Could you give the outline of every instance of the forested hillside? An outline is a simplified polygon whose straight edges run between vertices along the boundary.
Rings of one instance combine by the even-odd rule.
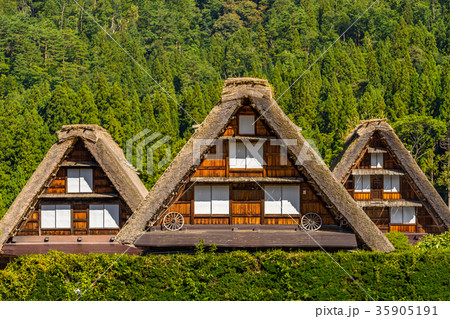
[[[219,100],[224,78],[246,76],[267,78],[273,86],[278,103],[307,136],[313,140],[328,164],[341,150],[343,139],[360,119],[388,118],[424,171],[445,197],[449,178],[447,124],[450,117],[450,0],[380,0],[320,59],[321,54],[372,4],[373,0],[171,0],[166,1],[120,0],[77,0],[98,22],[171,96],[167,95],[113,40],[72,0],[0,0],[0,213],[1,217],[56,139],[56,132],[63,124],[90,123],[99,124],[108,130],[123,148],[126,140],[145,128],[171,136],[173,154],[177,152],[192,132],[193,121],[177,104],[186,109],[199,123]],[[144,182],[150,188],[163,168],[154,176],[140,174]],[[286,93],[281,95],[300,75],[304,75]]]

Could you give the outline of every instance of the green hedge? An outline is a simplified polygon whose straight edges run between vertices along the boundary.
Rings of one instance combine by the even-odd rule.
[[[124,256],[80,299],[85,300],[368,300],[367,296],[324,252],[293,252],[275,251],[252,253],[237,251],[222,254],[204,253],[185,255]],[[330,255],[339,263],[377,300],[450,300],[450,250],[438,250],[423,251],[416,249],[408,252],[396,252],[388,254],[364,251],[352,252],[338,252]],[[84,256],[53,252],[47,255],[32,255],[20,257],[0,273],[0,300],[77,300],[76,290],[84,291],[118,256],[93,254]]]

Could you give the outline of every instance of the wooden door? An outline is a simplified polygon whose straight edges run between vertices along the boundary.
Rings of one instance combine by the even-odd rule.
[[[376,200],[384,198],[383,197],[383,176],[381,175],[373,175],[375,176],[371,176],[371,199],[376,199]]]

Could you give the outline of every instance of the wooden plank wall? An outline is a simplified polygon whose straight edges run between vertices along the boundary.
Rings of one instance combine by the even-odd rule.
[[[441,231],[425,208],[421,207],[417,209],[416,224],[412,225],[406,224],[390,224],[390,207],[381,208],[373,207],[369,208],[364,208],[364,210],[372,220],[383,232],[392,231],[396,231],[410,233],[438,233]],[[386,192],[382,191],[382,200],[420,200],[409,183],[406,176],[400,176],[400,192]],[[353,176],[351,175],[344,185],[355,200],[374,200],[373,194],[366,192],[355,192]],[[384,153],[384,168],[389,169],[401,169],[400,165],[389,153]],[[356,168],[366,169],[370,168],[371,160],[371,154],[366,151],[364,155],[359,163],[357,163]],[[370,142],[370,147],[382,147],[387,148],[387,146],[377,133]],[[373,184],[373,180],[374,176],[371,177],[371,187]]]
[[[264,193],[258,184],[250,183],[230,184],[230,205],[231,215],[212,215],[208,216],[202,215],[194,215],[194,186],[182,196],[168,209],[166,213],[175,211],[180,213],[184,216],[186,224],[295,224],[300,221],[301,216],[293,216],[294,220],[288,216],[264,214]],[[289,158],[283,165],[280,155],[280,145],[271,145],[268,139],[264,144],[263,158],[266,164],[263,169],[229,169],[228,147],[229,148],[228,140],[224,139],[222,159],[205,159],[193,176],[198,177],[302,177]],[[301,200],[301,212],[316,212],[321,216],[325,225],[335,225],[335,221],[322,202],[313,192],[307,183],[302,183],[300,192]],[[232,119],[223,136],[238,136],[238,116],[243,114],[259,116],[248,105],[240,109],[235,118]],[[262,121],[258,120],[256,125],[255,137],[276,138],[269,130]],[[215,154],[217,149],[213,148],[210,153]],[[162,217],[158,223],[162,223]]]
[[[34,210],[30,217],[24,225],[19,231],[18,236],[35,236],[39,235],[43,236],[54,235],[114,235],[118,233],[118,229],[89,229],[89,204],[98,204],[119,203],[120,214],[119,223],[120,228],[124,225],[131,213],[125,204],[121,200],[120,203],[116,200],[114,202],[98,202],[92,201],[91,203],[81,202],[62,202],[60,201],[56,204],[70,204],[72,212],[71,213],[72,227],[69,229],[47,230],[41,230],[40,225],[40,209],[38,208]],[[36,207],[40,207],[42,203],[38,203]],[[51,203],[43,203],[46,204],[53,204]]]
[[[78,140],[77,142],[70,153],[69,153],[65,159],[66,161],[77,162],[95,162],[94,158],[87,149],[84,144],[82,140]]]
[[[192,187],[185,193],[172,205],[168,209],[165,214],[172,212],[177,212],[183,215],[186,224],[247,224],[288,225],[300,223],[301,215],[292,215],[293,219],[288,215],[284,215],[264,214],[264,191],[255,183],[242,184],[235,183],[230,185],[230,209],[231,211],[229,215],[194,215],[194,187]],[[320,215],[324,225],[336,225],[336,222],[325,206],[306,182],[300,184],[300,195],[301,212],[305,213],[314,212]],[[158,224],[162,223],[163,217],[159,220]]]
[[[104,172],[100,167],[92,167],[93,173],[94,193],[101,194],[118,194],[114,187],[112,183]],[[67,193],[67,167],[61,167],[58,171],[55,178],[51,182],[50,186],[46,189],[45,193],[50,194],[62,194]]]
[[[201,164],[193,176],[198,177],[261,177],[265,176],[270,177],[300,177],[299,173],[291,161],[287,160],[283,166],[280,156],[280,145],[271,145],[269,140],[264,143],[263,150],[263,159],[266,164],[263,169],[229,169],[229,141],[223,140],[223,152],[221,159],[205,159]],[[255,115],[255,120],[258,115],[248,106],[242,108],[228,126],[223,136],[238,136],[238,116],[243,114],[247,115],[251,114]],[[269,130],[261,120],[256,121],[256,132],[255,136],[269,138],[277,138],[270,134]],[[209,154],[216,154],[215,146]]]
[[[239,133],[238,126],[238,119],[239,115],[254,115],[256,120],[259,115],[249,106],[242,106],[236,114],[236,116],[231,120],[224,133],[223,136],[239,136],[238,131]],[[255,136],[263,137],[266,136],[270,136],[270,134],[269,130],[261,119],[260,119],[256,122],[255,131]]]
[[[420,207],[417,211],[417,217],[416,215],[417,225],[417,232],[422,233],[439,233],[444,230],[439,227],[435,222],[428,212],[425,207]]]
[[[113,235],[118,233],[118,229],[113,229],[109,230],[105,229],[93,230],[88,228],[88,216],[89,204],[105,204],[108,202],[97,202],[92,199],[87,198],[82,201],[79,199],[75,200],[67,199],[58,200],[57,204],[66,204],[71,205],[72,211],[72,225],[71,229],[63,230],[40,230],[40,202],[35,206],[37,207],[31,214],[28,220],[20,230],[18,234],[22,236],[47,235],[92,235],[96,234],[109,235]],[[118,194],[111,182],[100,166],[93,166],[93,179],[94,193],[99,194]],[[64,160],[66,162],[75,162],[92,163],[98,165],[81,140],[76,143],[74,147]],[[48,194],[63,194],[67,193],[67,167],[60,167],[50,185],[44,192]],[[120,228],[124,224],[127,218],[131,213],[124,203],[120,202],[120,209],[121,213],[120,220]],[[47,202],[47,204],[53,204],[53,202]]]
[[[400,169],[401,167],[389,153],[383,153],[383,168],[388,169]],[[356,164],[355,169],[371,169],[371,153],[368,152],[368,150],[365,150],[360,162]],[[376,147],[387,148],[387,146],[376,132],[369,143],[369,147]]]
[[[366,213],[380,230],[384,232],[388,232],[389,230],[390,218],[390,211],[388,207],[368,207],[363,209]]]

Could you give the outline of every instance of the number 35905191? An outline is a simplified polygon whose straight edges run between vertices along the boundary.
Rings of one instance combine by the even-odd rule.
[[[411,315],[415,315],[419,316],[422,315],[426,316],[433,315],[437,315],[437,307],[435,306],[392,306],[386,305],[388,306],[376,306],[376,315],[407,315],[405,316]]]

